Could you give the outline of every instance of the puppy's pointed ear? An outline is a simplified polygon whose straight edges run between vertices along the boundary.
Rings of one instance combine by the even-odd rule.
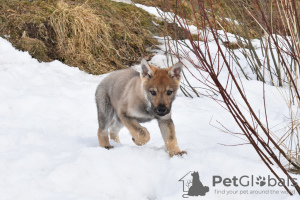
[[[181,76],[181,71],[182,73],[183,64],[179,62],[173,66],[169,68],[169,72],[168,73],[171,78],[175,78],[179,80],[180,80]]]
[[[149,78],[153,77],[154,73],[151,68],[147,61],[144,59],[142,59],[141,64],[141,69],[142,69],[141,73],[142,77]]]

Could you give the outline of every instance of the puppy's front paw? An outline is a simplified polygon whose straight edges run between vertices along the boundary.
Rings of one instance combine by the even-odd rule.
[[[173,157],[174,155],[179,156],[183,156],[183,155],[188,153],[185,151],[179,151],[177,152],[169,152],[170,157]]]
[[[150,134],[147,129],[143,127],[143,128],[138,131],[136,135],[138,135],[134,138],[132,138],[133,142],[137,145],[140,146],[146,144],[150,139]]]

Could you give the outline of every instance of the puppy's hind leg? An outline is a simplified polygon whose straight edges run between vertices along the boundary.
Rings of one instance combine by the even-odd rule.
[[[113,146],[111,146],[109,142],[108,131],[108,127],[112,120],[113,109],[112,108],[109,99],[105,94],[105,92],[100,91],[102,90],[97,90],[96,96],[96,100],[98,115],[98,121],[99,125],[98,134],[99,145],[104,148],[109,149],[113,148]]]
[[[114,122],[110,128],[110,139],[114,140],[115,142],[120,143],[119,135],[118,134],[121,128],[124,126],[118,117],[115,114],[114,118]]]
[[[113,148],[113,146],[111,146],[109,142],[108,131],[101,130],[99,127],[98,131],[98,135],[99,145],[104,148],[109,149]]]

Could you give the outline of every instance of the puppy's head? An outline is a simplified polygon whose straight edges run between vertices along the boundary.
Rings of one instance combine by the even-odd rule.
[[[141,65],[142,70],[140,75],[142,80],[143,87],[146,95],[147,100],[151,103],[151,108],[156,115],[161,116],[167,115],[170,112],[173,100],[175,99],[178,88],[180,83],[182,67],[183,66],[180,62],[171,67],[164,69],[157,68],[153,66],[148,64],[146,60],[143,59]]]

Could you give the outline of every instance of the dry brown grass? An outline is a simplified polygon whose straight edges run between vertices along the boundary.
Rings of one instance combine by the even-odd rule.
[[[179,14],[183,12],[185,13],[183,17],[187,19],[192,19],[192,10],[190,1],[186,1],[170,0],[131,0],[135,3],[137,3],[149,6],[156,7],[160,9],[165,12],[169,12],[178,11],[178,15],[180,16],[182,14]]]
[[[157,43],[152,34],[162,36],[169,35],[175,39],[182,39],[186,38],[184,32],[174,24],[167,24],[157,20],[146,12],[132,5],[114,2],[107,0],[67,0],[63,1],[53,0],[37,0],[33,1],[5,0],[0,0],[0,36],[9,35],[9,39],[12,44],[21,50],[28,51],[34,57],[41,61],[48,61],[56,59],[68,64],[79,68],[89,73],[95,74],[99,74],[122,68],[139,62],[142,57],[150,57],[151,53],[147,49]],[[241,9],[244,5],[250,10],[254,10],[247,1],[235,0],[223,0],[225,1],[212,0],[212,6],[216,14],[219,19],[220,29],[245,37],[247,33],[250,38],[260,37],[262,33],[256,22],[250,17]],[[176,0],[134,0],[134,2],[152,6],[157,6],[165,11],[176,11],[180,15],[184,13],[184,17],[188,18],[190,24],[195,24],[195,20],[192,16],[191,1],[180,0],[180,5],[176,4]],[[219,16],[223,16],[240,21],[242,26],[235,26],[229,21],[221,21]],[[159,26],[158,28],[150,21],[155,21]]]
[[[80,69],[88,71],[90,73],[102,73],[122,67],[121,61],[117,59],[118,53],[112,44],[111,29],[100,16],[96,15],[94,10],[85,4],[77,6],[71,6],[64,2],[60,2],[57,4],[57,8],[50,16],[50,22],[57,36],[57,45],[62,57],[65,58],[66,63],[73,65],[78,64]],[[111,66],[112,61],[116,65]]]
[[[242,48],[245,49],[249,48],[249,46],[241,42],[242,41],[234,42],[224,41],[223,44],[226,48],[231,49],[238,49]]]
[[[20,49],[28,51],[33,57],[37,58],[41,61],[47,61],[57,59],[69,65],[77,67],[89,73],[96,74],[100,74],[122,68],[139,62],[142,57],[151,56],[151,53],[147,49],[158,43],[151,33],[157,32],[156,28],[151,22],[152,17],[149,14],[134,6],[105,0],[100,1],[96,0],[85,1],[81,0],[63,1],[50,0],[46,1],[37,0],[32,2],[14,0],[10,1],[0,0],[0,36],[9,35],[9,39],[13,45]]]
[[[47,49],[45,45],[42,41],[35,38],[29,38],[29,37],[25,35],[21,37],[21,38],[16,46],[19,49],[23,51],[28,51],[30,55],[31,55],[35,58],[40,61],[49,62],[52,60],[48,57],[47,53]]]

